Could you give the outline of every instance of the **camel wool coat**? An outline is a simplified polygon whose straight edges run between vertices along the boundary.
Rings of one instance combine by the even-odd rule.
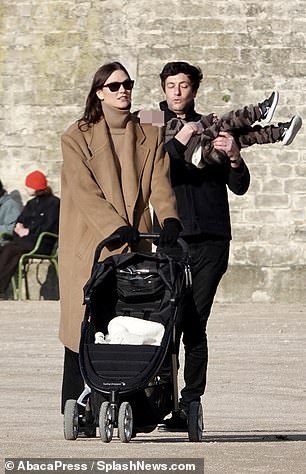
[[[90,275],[94,254],[97,244],[113,233],[118,228],[125,225],[132,225],[142,232],[151,232],[151,216],[149,206],[149,200],[162,226],[166,218],[177,218],[175,195],[170,184],[169,173],[169,158],[164,153],[160,129],[147,124],[140,124],[138,118],[132,115],[126,126],[124,141],[124,155],[121,159],[121,167],[113,152],[108,127],[104,118],[84,131],[80,130],[76,122],[62,136],[63,161],[61,175],[61,197],[59,243],[60,290],[61,313],[59,336],[62,343],[73,351],[78,352],[81,326],[85,308],[83,304],[83,288]],[[105,247],[100,258],[104,259],[112,252]],[[127,252],[127,246],[120,246],[114,253]],[[140,245],[144,246],[145,240]]]

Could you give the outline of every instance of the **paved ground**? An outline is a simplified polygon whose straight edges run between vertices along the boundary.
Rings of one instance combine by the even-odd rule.
[[[236,473],[306,473],[306,306],[253,304],[215,305],[208,328],[209,334],[210,360],[208,388],[203,403],[205,414],[205,430],[202,443],[190,443],[185,435],[154,432],[147,435],[141,435],[127,444],[120,443],[117,438],[107,445],[99,439],[78,439],[74,441],[64,441],[62,430],[62,418],[59,413],[62,360],[62,348],[57,339],[59,304],[55,301],[28,302],[0,301],[0,328],[1,346],[0,350],[1,396],[2,403],[0,444],[1,458],[18,456],[27,458],[34,457],[123,458],[205,458],[205,474]]]

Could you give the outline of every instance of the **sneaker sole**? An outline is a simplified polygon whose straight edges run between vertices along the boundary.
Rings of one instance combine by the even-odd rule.
[[[165,425],[159,425],[157,428],[158,431],[161,432],[184,432],[184,433],[188,432],[188,428],[172,428],[168,427]]]
[[[282,141],[282,144],[285,146],[290,145],[294,139],[296,135],[300,129],[302,125],[302,120],[300,116],[295,116],[293,120]]]
[[[278,103],[279,98],[279,94],[278,91],[274,91],[274,96],[273,101],[271,105],[270,109],[264,121],[267,123],[269,123],[271,120],[274,114],[276,107]]]

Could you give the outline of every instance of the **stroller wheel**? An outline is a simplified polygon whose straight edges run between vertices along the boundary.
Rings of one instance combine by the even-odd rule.
[[[132,410],[131,406],[129,402],[123,402],[120,406],[118,416],[118,434],[121,441],[126,443],[130,441],[132,436],[133,426],[133,417]]]
[[[188,420],[188,427],[189,441],[196,442],[200,442],[202,438],[203,424],[203,411],[202,406],[200,402],[195,401],[190,403],[189,407]]]
[[[70,399],[66,401],[64,409],[64,436],[66,440],[76,440],[78,436],[78,408],[77,401],[72,399]]]
[[[114,427],[112,417],[111,410],[111,406],[109,402],[106,401],[101,404],[99,415],[99,426],[100,436],[102,441],[107,443],[111,441],[113,436],[113,431]]]

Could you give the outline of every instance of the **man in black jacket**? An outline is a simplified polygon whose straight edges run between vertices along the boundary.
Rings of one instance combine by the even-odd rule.
[[[208,357],[206,327],[211,308],[219,282],[227,269],[231,236],[231,229],[227,187],[236,195],[243,195],[248,190],[250,179],[248,168],[240,155],[240,151],[234,137],[226,132],[222,132],[213,142],[214,148],[222,158],[219,162],[199,166],[199,147],[195,146],[196,138],[202,131],[198,123],[202,115],[194,110],[194,102],[202,77],[201,69],[184,62],[172,62],[165,65],[160,75],[162,87],[165,93],[166,101],[160,103],[160,109],[165,112],[166,131],[165,136],[170,137],[164,146],[171,159],[171,180],[176,196],[179,216],[184,228],[181,235],[189,245],[191,256],[191,266],[193,282],[192,295],[185,300],[178,335],[180,339],[182,332],[185,351],[185,362],[184,373],[185,387],[181,390],[180,411],[172,413],[172,417],[164,421],[167,429],[187,429],[188,408],[191,401],[200,401],[205,389]],[[182,129],[171,139],[171,130],[167,130],[167,125],[174,117],[182,121]]]

